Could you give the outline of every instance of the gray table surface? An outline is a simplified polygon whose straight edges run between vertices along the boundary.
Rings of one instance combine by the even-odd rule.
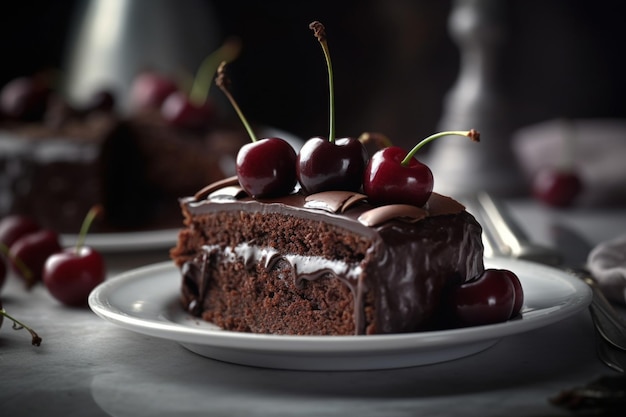
[[[583,385],[603,375],[617,375],[598,360],[595,354],[591,321],[587,309],[553,325],[503,339],[489,349],[469,357],[432,365],[394,370],[344,372],[307,372],[264,369],[224,363],[196,355],[176,343],[138,334],[121,328],[98,317],[88,309],[72,309],[61,306],[41,286],[28,294],[14,278],[9,280],[2,294],[5,309],[37,329],[44,341],[40,347],[31,347],[29,335],[23,331],[13,331],[6,321],[0,332],[0,415],[5,416],[232,416],[414,416],[418,415],[439,416],[456,415],[479,416],[560,416],[570,413],[550,404],[549,399],[565,389]],[[532,238],[549,243],[545,225],[556,218],[570,224],[595,243],[626,231],[626,214],[621,210],[552,212],[527,201],[513,201],[510,208],[527,225]],[[110,276],[137,267],[167,259],[167,249],[148,252],[132,252],[106,255]]]

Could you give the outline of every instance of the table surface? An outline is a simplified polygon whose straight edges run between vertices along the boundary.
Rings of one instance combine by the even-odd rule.
[[[27,293],[16,279],[9,278],[1,296],[6,310],[35,328],[44,340],[40,347],[30,346],[30,336],[24,331],[13,331],[6,320],[0,331],[0,415],[5,416],[57,415],[68,416],[218,416],[235,415],[258,416],[341,416],[348,415],[371,416],[459,415],[474,416],[549,416],[570,415],[567,411],[552,405],[548,400],[564,390],[584,385],[601,376],[618,375],[597,360],[594,348],[594,334],[588,311],[583,311],[555,324],[500,340],[495,346],[472,356],[437,364],[392,370],[341,372],[312,372],[265,369],[224,363],[194,354],[178,344],[125,330],[100,318],[88,309],[74,309],[61,306],[40,286]],[[626,231],[626,214],[623,209],[552,211],[525,200],[507,201],[515,216],[524,222],[532,239],[549,244],[548,225],[557,219],[575,228],[594,244]],[[148,252],[108,253],[106,258],[110,278],[129,269],[168,259],[167,248]]]

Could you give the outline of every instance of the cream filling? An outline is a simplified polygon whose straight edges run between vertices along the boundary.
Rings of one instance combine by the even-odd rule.
[[[261,247],[245,243],[241,243],[234,247],[227,247],[221,250],[219,245],[204,245],[203,250],[208,253],[219,252],[225,262],[230,262],[232,263],[242,261],[247,267],[253,263],[259,263],[264,260],[264,268],[271,268],[278,259],[286,260],[293,267],[294,271],[297,276],[313,276],[317,275],[322,271],[330,272],[338,277],[352,281],[356,281],[362,273],[362,266],[357,263],[347,263],[343,261],[330,259],[318,256],[310,256],[295,254],[282,254],[272,247]]]

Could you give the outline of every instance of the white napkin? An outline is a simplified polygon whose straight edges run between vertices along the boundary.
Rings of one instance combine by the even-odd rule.
[[[598,244],[589,254],[587,264],[590,271],[607,297],[614,301],[626,304],[626,234],[614,239]]]
[[[576,205],[588,207],[626,205],[626,120],[618,119],[555,119],[525,127],[515,132],[512,139],[513,150],[525,175],[531,180],[538,170],[544,167],[554,167],[561,159],[570,146],[572,160],[584,184],[584,190],[576,201]]]

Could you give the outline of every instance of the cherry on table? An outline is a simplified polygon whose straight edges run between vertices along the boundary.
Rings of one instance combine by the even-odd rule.
[[[546,168],[538,172],[533,179],[532,186],[532,194],[538,200],[550,206],[557,207],[566,207],[571,206],[583,189],[583,184],[577,172],[572,169],[568,169]]]
[[[86,304],[90,293],[94,288],[105,280],[106,274],[105,262],[100,252],[91,247],[84,244],[85,239],[92,222],[102,211],[102,207],[98,205],[91,208],[83,220],[76,245],[62,250],[48,257],[43,267],[43,281],[50,294],[65,305],[78,307]]]
[[[0,220],[0,242],[9,247],[20,237],[27,234],[41,229],[41,228],[37,221],[30,216],[15,214],[13,215],[8,215]]]
[[[64,304],[70,306],[81,306],[86,304],[89,294],[94,288],[105,280],[105,264],[102,255],[96,250],[88,246],[66,248],[61,252],[53,254],[46,260],[43,270],[43,283],[52,296]]]
[[[42,229],[23,236],[16,240],[10,247],[11,260],[13,268],[18,275],[25,281],[27,288],[30,288],[42,280],[44,264],[49,256],[62,250],[59,240],[59,236],[55,231],[48,229]]]

